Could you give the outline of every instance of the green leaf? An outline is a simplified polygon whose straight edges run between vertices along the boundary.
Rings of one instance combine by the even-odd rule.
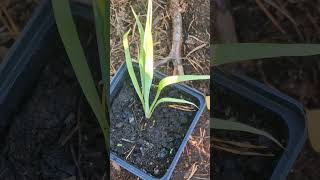
[[[145,74],[144,70],[145,64],[145,60],[144,43],[144,30],[142,25],[139,19],[139,18],[132,7],[131,8],[133,13],[137,24],[140,37],[140,41],[139,56],[139,64],[140,76],[143,90],[144,88],[145,90],[145,83],[144,85],[145,78],[144,80]]]
[[[109,127],[108,126],[106,114],[103,109],[91,72],[87,63],[83,48],[82,48],[76,28],[75,24],[72,17],[69,1],[68,0],[64,1],[58,0],[52,0],[52,5],[56,22],[60,35],[73,68],[77,78],[86,98],[92,109],[101,127],[104,135],[106,147],[108,151],[109,142],[108,131]]]
[[[165,87],[176,83],[179,83],[187,81],[196,80],[201,80],[210,79],[210,76],[208,75],[181,75],[177,76],[170,76],[166,77],[159,82],[158,88],[156,94],[156,95],[151,106],[151,109],[154,109],[161,92]]]
[[[216,118],[213,118],[211,119],[210,128],[215,129],[233,131],[237,131],[246,132],[263,136],[271,140],[275,143],[282,148],[284,148],[279,141],[274,138],[273,136],[266,132],[253,127],[247,125],[242,123],[230,120],[224,120]]]
[[[306,113],[307,118],[307,122],[309,137],[310,142],[314,150],[320,153],[320,110],[307,110]]]
[[[123,39],[123,43],[125,54],[125,58],[128,72],[131,79],[133,85],[144,107],[143,101],[144,102],[142,94],[140,89],[139,84],[138,82],[133,68],[132,61],[129,49],[128,39],[128,35],[130,31],[130,29],[128,32],[124,34]]]
[[[229,44],[220,44],[214,45],[212,51],[213,57],[211,60],[211,65],[215,66],[228,63],[232,63],[240,61],[256,59],[269,58],[285,56],[304,56],[315,55],[320,54],[320,44],[283,44],[261,43],[233,43]]]
[[[181,99],[171,98],[165,97],[167,98],[163,98],[159,99],[153,108],[152,110],[151,108],[151,112],[148,116],[148,118],[150,118],[153,112],[158,105],[162,103],[169,103],[169,102],[173,103],[188,104],[192,105],[198,108],[198,106],[197,106],[193,103],[192,102]]]
[[[96,31],[98,47],[99,52],[99,56],[101,68],[102,78],[104,86],[104,90],[106,90],[108,85],[109,85],[109,74],[108,69],[109,71],[108,61],[109,57],[108,56],[109,52],[108,51],[108,45],[107,32],[108,26],[107,22],[108,18],[107,17],[107,13],[106,8],[107,10],[107,5],[105,0],[94,0],[93,3],[94,14],[95,20]],[[102,97],[103,99],[106,97]]]
[[[149,113],[150,113],[150,109],[149,98],[153,77],[153,48],[152,29],[152,0],[148,0],[148,7],[146,24],[144,38],[144,44],[143,44],[145,55],[145,65],[143,71],[145,72],[143,92],[144,98],[145,111]]]

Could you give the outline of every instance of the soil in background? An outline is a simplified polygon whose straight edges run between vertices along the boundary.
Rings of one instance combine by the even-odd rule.
[[[192,108],[192,111],[183,111],[178,109],[167,107],[172,103],[164,103],[163,105],[159,105],[150,119],[146,119],[143,111],[141,102],[132,85],[130,78],[127,77],[123,83],[122,87],[113,101],[110,112],[111,138],[111,144],[110,142],[111,151],[151,175],[158,178],[162,177],[164,175],[171,164],[174,157],[195,115],[196,109],[187,105],[186,107]],[[160,97],[172,97],[185,99],[197,104],[197,101],[184,93],[176,89],[168,87],[167,89],[162,92]],[[156,91],[151,91],[152,100]]]
[[[81,89],[78,83],[63,47],[62,42],[58,43],[58,47],[54,47],[55,43],[51,42],[52,53],[47,55],[44,59],[48,58],[49,63],[45,66],[39,75],[39,79],[29,96],[27,96],[24,103],[17,109],[17,113],[12,115],[12,120],[1,149],[0,162],[0,179],[56,179],[79,178],[96,180],[107,179],[106,154],[102,132],[95,117],[82,94]],[[91,68],[95,69],[94,76],[98,82],[100,75],[97,48],[93,30],[87,21],[81,20],[82,23],[78,24],[80,32],[80,37],[83,45],[87,51],[87,55]]]
[[[0,18],[0,65],[8,51],[12,45],[19,36],[29,19],[32,15],[39,3],[38,0],[1,0],[1,8],[0,13],[2,18]]]
[[[235,20],[236,30],[239,42],[262,42],[285,43],[320,43],[319,22],[320,13],[318,9],[319,2],[314,0],[296,1],[272,1],[279,5],[278,7],[282,8],[281,12],[267,3],[263,3],[268,11],[274,16],[278,23],[285,32],[281,32],[259,7],[255,1],[247,0],[241,1],[231,0],[231,11]],[[320,108],[320,102],[319,95],[320,89],[320,85],[319,81],[320,77],[320,56],[311,56],[307,57],[284,57],[266,61],[260,60],[242,63],[233,66],[232,71],[236,71],[241,72],[259,81],[277,89],[290,96],[296,99],[309,108]],[[307,142],[287,179],[293,180],[298,179],[320,179],[320,173],[318,170],[320,167],[320,155],[311,148],[309,142]],[[284,16],[282,12],[286,12],[291,18]]]
[[[256,179],[268,179],[270,178],[277,163],[282,154],[282,149],[265,137],[241,132],[218,130],[212,130],[211,133],[215,136],[213,137],[225,141],[229,141],[247,143],[268,147],[261,150],[250,150],[250,148],[237,149],[241,152],[257,152],[263,154],[254,156],[234,154],[226,151],[224,148],[235,151],[236,152],[237,148],[230,146],[226,146],[226,144],[212,140],[212,144],[213,148],[211,150],[212,155],[211,160],[211,176],[214,179],[224,180],[231,179],[245,180]],[[288,130],[286,125],[282,119],[277,115],[262,107],[234,93],[229,92],[225,89],[213,85],[213,103],[212,101],[214,107],[212,116],[216,118],[225,119],[227,120],[233,118],[238,121],[265,131],[273,135],[285,147],[288,137]],[[262,155],[273,154],[273,156],[265,157]]]

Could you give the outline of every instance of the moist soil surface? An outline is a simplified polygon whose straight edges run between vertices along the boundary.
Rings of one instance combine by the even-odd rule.
[[[141,102],[134,89],[130,79],[128,77],[122,82],[118,82],[123,84],[117,95],[113,100],[111,107],[110,117],[111,133],[111,141],[110,143],[111,151],[126,161],[153,176],[159,178],[164,176],[172,161],[195,115],[196,109],[190,106],[191,111],[184,111],[167,106],[173,103],[166,103],[157,107],[150,119],[145,118],[145,117]],[[163,97],[168,97],[181,98],[193,102],[197,105],[197,101],[181,91],[171,87],[167,87],[161,94],[160,98]],[[156,91],[151,91],[152,100]]]
[[[272,1],[278,8],[265,1],[263,3],[267,11],[271,14],[281,27],[283,32],[277,27],[256,2],[259,1],[243,0],[245,1],[230,0],[230,11],[233,15],[236,32],[239,42],[262,42],[285,43],[320,43],[319,23],[320,11],[318,10],[319,2],[314,0],[294,1]],[[287,57],[275,58],[267,61],[261,60],[247,62],[235,64],[230,67],[225,68],[232,71],[241,72],[286,94],[296,99],[308,108],[320,108],[320,102],[319,96],[320,90],[320,66],[319,55],[315,56],[301,57]],[[291,180],[299,179],[303,180],[316,179],[320,179],[320,155],[311,148],[309,142],[307,141],[295,164],[287,178]],[[290,16],[290,17],[284,15],[283,12]]]
[[[265,137],[246,133],[232,131],[218,130],[214,130],[210,132],[214,135],[211,145],[213,146],[211,154],[211,176],[215,179],[223,180],[232,179],[245,180],[264,179],[268,179],[270,178],[277,163],[282,154],[282,149],[266,138]],[[213,104],[214,108],[212,114],[213,117],[227,120],[233,119],[267,132],[271,134],[284,146],[287,144],[288,132],[286,125],[282,119],[274,113],[266,109],[255,103],[225,89],[213,85]],[[227,141],[240,142],[255,145],[263,146],[267,148],[254,150],[249,148],[241,148],[225,143]],[[248,155],[240,154],[245,152],[260,153],[259,155]]]
[[[21,89],[21,93],[28,93],[23,103],[16,109],[16,113],[12,114],[11,123],[6,131],[1,144],[0,165],[0,179],[65,179],[70,178],[99,180],[103,179],[107,179],[106,170],[107,161],[104,142],[102,133],[95,117],[87,103],[83,95],[63,47],[62,43],[48,42],[52,51],[44,56],[42,60],[48,60],[47,64],[38,75],[38,80],[35,84],[31,92],[26,92]],[[98,57],[96,42],[94,36],[94,31],[86,20],[81,20],[82,24],[78,23],[80,38],[85,49],[91,68],[97,70],[93,73],[97,80],[100,78]],[[41,52],[41,47],[32,57],[39,56],[37,52]],[[57,40],[60,39],[58,34],[54,34]]]

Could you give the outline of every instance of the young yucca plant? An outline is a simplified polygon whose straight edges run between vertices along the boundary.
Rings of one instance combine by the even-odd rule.
[[[132,10],[137,23],[138,29],[140,35],[139,62],[139,66],[141,85],[139,85],[137,78],[135,74],[129,49],[128,36],[130,30],[124,34],[123,39],[123,44],[125,52],[126,63],[129,74],[130,77],[135,90],[142,104],[145,113],[145,117],[149,119],[157,106],[161,103],[171,102],[172,103],[182,103],[197,106],[193,103],[182,99],[178,99],[170,97],[166,97],[159,99],[160,94],[163,89],[164,88],[169,85],[181,82],[193,80],[199,80],[210,79],[210,75],[190,75],[170,76],[163,79],[159,82],[157,91],[155,97],[153,101],[150,106],[150,92],[152,84],[154,71],[153,62],[153,50],[152,27],[152,0],[148,0],[147,16],[146,21],[145,30],[143,27],[136,13]]]

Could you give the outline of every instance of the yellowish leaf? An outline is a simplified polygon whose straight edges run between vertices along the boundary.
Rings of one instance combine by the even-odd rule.
[[[206,105],[208,110],[210,110],[210,96],[206,96]]]
[[[308,110],[307,113],[307,121],[309,137],[310,142],[314,150],[320,153],[320,110]]]

